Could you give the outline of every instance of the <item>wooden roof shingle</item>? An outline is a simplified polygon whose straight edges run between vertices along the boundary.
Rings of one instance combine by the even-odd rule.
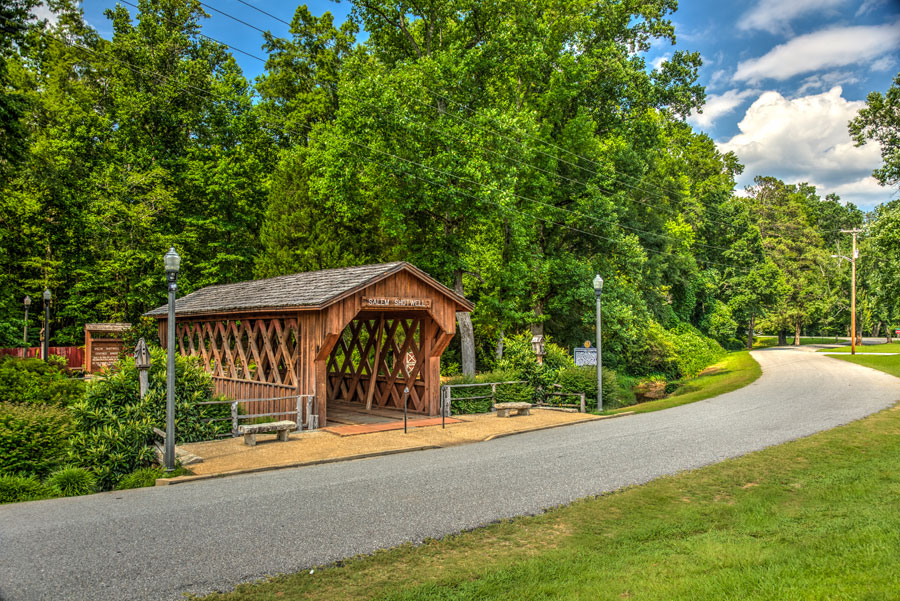
[[[471,310],[472,306],[470,302],[414,266],[406,262],[389,263],[320,270],[230,284],[208,286],[177,299],[175,305],[176,315],[237,313],[270,310],[323,308],[356,290],[364,288],[398,271],[407,270],[426,282],[443,294],[452,298],[465,310]],[[144,314],[153,317],[167,317],[167,304]]]

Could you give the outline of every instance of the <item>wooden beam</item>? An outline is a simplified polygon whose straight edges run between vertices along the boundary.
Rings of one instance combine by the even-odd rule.
[[[366,398],[366,409],[371,411],[373,397],[378,373],[380,368],[380,355],[382,347],[381,338],[383,332],[384,320],[384,313],[380,314],[376,337],[375,354],[370,376]]]

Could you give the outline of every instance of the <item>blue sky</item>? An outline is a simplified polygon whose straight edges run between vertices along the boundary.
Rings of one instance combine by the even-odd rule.
[[[804,181],[817,185],[820,194],[835,193],[867,210],[896,196],[896,191],[878,186],[869,174],[881,163],[877,146],[854,147],[847,133],[846,122],[853,117],[870,90],[885,92],[900,69],[900,0],[684,0],[672,19],[676,26],[677,46],[659,42],[646,55],[649,64],[659,63],[677,49],[700,51],[704,61],[700,79],[707,89],[707,103],[702,113],[688,118],[693,127],[710,135],[723,150],[733,150],[746,168],[738,183],[742,189],[757,175],[773,175],[791,183]],[[261,34],[209,8],[213,7],[277,35],[287,35],[287,26],[235,0],[205,0],[210,17],[203,25],[204,33],[232,46],[263,57]],[[85,17],[104,37],[111,34],[103,10],[115,4],[114,0],[84,0]],[[333,12],[338,23],[346,18],[352,4],[317,0],[307,3],[313,13]],[[293,2],[247,0],[268,12],[290,22],[295,6]],[[234,51],[234,55],[250,80],[260,74],[264,64]]]

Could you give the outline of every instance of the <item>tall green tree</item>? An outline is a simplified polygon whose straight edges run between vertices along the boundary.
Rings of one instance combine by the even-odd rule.
[[[873,176],[884,186],[895,186],[900,184],[900,72],[885,94],[873,90],[867,97],[866,104],[849,124],[849,131],[858,147],[873,140],[880,145],[883,166],[873,171]]]

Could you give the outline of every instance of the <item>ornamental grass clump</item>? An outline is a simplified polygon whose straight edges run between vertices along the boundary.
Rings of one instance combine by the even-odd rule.
[[[157,479],[166,475],[162,469],[154,467],[147,467],[138,469],[122,477],[116,486],[116,490],[122,490],[154,486]]]
[[[0,504],[28,501],[48,498],[53,496],[52,491],[33,476],[28,476],[9,474],[4,475],[0,475]]]
[[[55,496],[69,497],[90,494],[97,491],[97,479],[95,475],[89,471],[83,468],[75,466],[67,466],[51,474],[44,483]]]

